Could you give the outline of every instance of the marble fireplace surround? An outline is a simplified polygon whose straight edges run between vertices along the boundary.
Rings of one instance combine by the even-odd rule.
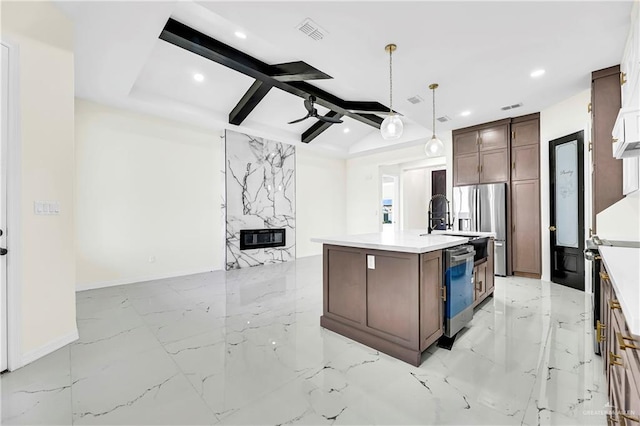
[[[224,138],[225,152],[225,187],[226,191],[224,203],[226,214],[226,251],[225,269],[229,270],[266,264],[286,262],[295,259],[295,147],[290,145],[232,131],[226,129]],[[276,247],[240,250],[240,230],[245,229],[273,229],[284,228],[286,233],[286,246]]]

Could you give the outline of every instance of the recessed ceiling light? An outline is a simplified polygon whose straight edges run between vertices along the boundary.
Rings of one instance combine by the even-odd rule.
[[[534,70],[530,75],[531,77],[536,78],[541,76],[545,74],[545,70],[543,69],[537,69],[539,70]]]
[[[470,115],[471,113],[471,111],[467,111],[469,110],[465,111],[464,111],[460,113],[461,116],[465,116],[465,117]]]
[[[345,133],[349,133],[350,131],[350,129],[348,128],[344,128],[343,131]]]
[[[204,79],[204,75],[200,73],[195,73],[193,76],[194,80],[197,82],[202,82]]]
[[[235,34],[235,36],[241,39],[246,39],[247,37],[248,36],[244,33],[240,31],[236,31]]]

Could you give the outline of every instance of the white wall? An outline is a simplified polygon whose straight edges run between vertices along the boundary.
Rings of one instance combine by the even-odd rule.
[[[346,191],[347,202],[346,206],[347,228],[347,233],[354,234],[380,232],[381,226],[381,220],[379,216],[381,209],[381,174],[393,174],[388,171],[394,169],[398,170],[398,177],[405,170],[412,168],[431,167],[438,165],[446,164],[447,174],[447,196],[451,200],[452,177],[451,173],[452,167],[451,132],[439,134],[445,146],[445,157],[428,159],[424,152],[424,142],[409,147],[386,151],[353,158],[347,160]],[[405,191],[401,184],[400,193]],[[404,205],[404,200],[400,200],[400,204]],[[427,205],[423,209],[426,215]]]
[[[549,141],[580,131],[584,129],[585,195],[584,201],[585,207],[585,232],[584,239],[589,238],[588,231],[590,220],[591,193],[590,178],[590,162],[588,150],[588,143],[590,138],[589,125],[589,115],[587,108],[590,98],[590,90],[586,90],[571,97],[540,112],[540,179],[541,201],[541,233],[542,255],[542,280],[550,281],[550,199],[549,176]]]
[[[382,187],[382,199],[391,199],[393,203],[394,194],[395,196],[394,186],[395,186],[393,181],[389,182],[383,182]]]
[[[296,254],[298,258],[322,253],[322,244],[310,242],[310,238],[323,236],[340,235],[346,233],[346,190],[345,186],[346,172],[346,160],[326,156],[303,145],[297,145],[296,150]]]
[[[74,188],[74,62],[72,46],[73,26],[50,2],[17,2],[3,1],[1,23],[3,40],[17,46],[19,51],[19,95],[17,100],[19,113],[19,134],[18,143],[21,148],[21,169],[12,178],[18,178],[20,203],[16,205],[9,200],[9,208],[17,210],[21,223],[18,229],[8,229],[6,234],[20,232],[19,241],[14,240],[10,248],[14,257],[21,256],[21,263],[9,275],[15,274],[10,286],[14,285],[21,300],[20,306],[9,306],[9,316],[16,315],[22,326],[17,336],[10,331],[9,368],[16,368],[58,348],[77,338],[75,307]],[[60,214],[51,216],[34,215],[34,204],[36,200],[56,201],[60,203]]]
[[[600,238],[613,240],[636,241],[640,241],[640,191],[635,191],[616,203],[596,215],[598,234]]]
[[[222,152],[218,132],[101,105],[78,99],[76,103],[76,186],[77,288],[83,289],[143,281],[157,278],[183,275],[222,268],[220,203],[223,189],[219,179]]]
[[[429,198],[427,192],[431,188],[427,188],[427,179],[431,172],[426,169],[416,169],[405,171],[402,176],[403,190],[403,229],[418,229],[427,230],[427,209]]]

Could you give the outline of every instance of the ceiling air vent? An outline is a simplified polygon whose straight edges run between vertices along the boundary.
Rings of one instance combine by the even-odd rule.
[[[306,35],[312,39],[317,41],[321,40],[327,36],[328,32],[319,26],[319,25],[309,18],[307,18],[296,27],[296,28]]]
[[[438,121],[442,123],[452,120],[451,119],[449,116],[442,116],[436,119],[438,120]]]
[[[524,105],[523,104],[521,101],[520,103],[511,105],[508,105],[501,108],[501,110],[506,111],[512,109],[518,108]]]
[[[407,99],[410,103],[415,104],[419,104],[417,103],[423,102],[423,98],[422,98],[418,95],[416,95]]]

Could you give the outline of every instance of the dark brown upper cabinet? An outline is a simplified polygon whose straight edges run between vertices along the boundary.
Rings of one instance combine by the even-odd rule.
[[[536,117],[530,120],[518,122],[513,122],[511,126],[512,132],[511,147],[535,144],[539,144],[539,120],[536,113]]]
[[[532,114],[532,115],[513,119],[511,127],[511,181],[517,181],[524,180],[539,179],[539,114]]]
[[[514,181],[535,179],[539,179],[539,144],[532,145],[516,146],[512,147],[512,163],[511,180]]]
[[[616,66],[601,70],[592,73],[591,107],[592,119],[592,168],[593,172],[592,179],[592,188],[593,198],[591,230],[596,234],[596,215],[624,197],[622,188],[623,178],[622,160],[616,159],[612,154],[612,131],[616,118],[621,106],[620,67]]]
[[[478,132],[480,151],[486,151],[498,149],[504,149],[508,148],[509,136],[509,128],[508,124],[507,124],[481,129]]]
[[[465,129],[453,131],[453,152],[454,186],[468,185],[482,183],[508,182],[509,178],[509,119]]]
[[[480,183],[492,183],[507,182],[509,178],[509,155],[508,150],[506,148],[487,151],[480,151]]]

